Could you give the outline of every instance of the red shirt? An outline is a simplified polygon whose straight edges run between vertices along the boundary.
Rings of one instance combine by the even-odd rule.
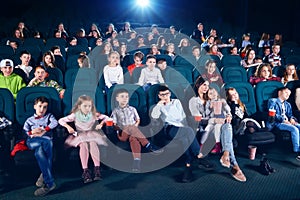
[[[134,63],[132,64],[127,67],[131,77],[132,75],[133,70],[137,67],[140,67],[144,65],[135,65]]]

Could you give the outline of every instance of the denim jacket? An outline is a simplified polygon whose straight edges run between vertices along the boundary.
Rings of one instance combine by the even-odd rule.
[[[288,119],[289,120],[293,119],[297,121],[297,119],[293,116],[291,104],[288,102],[287,101],[281,102],[279,98],[272,98],[268,100],[268,109],[275,109],[276,113],[275,118],[273,123],[267,121],[267,127],[271,129],[275,126],[281,123],[283,123],[284,119],[282,107],[282,104],[284,104],[285,110],[285,114]]]

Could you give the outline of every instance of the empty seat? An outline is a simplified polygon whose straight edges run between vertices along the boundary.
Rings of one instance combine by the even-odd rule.
[[[79,68],[78,59],[78,55],[70,55],[72,56],[68,56],[66,62],[66,71],[69,69],[73,69],[73,68],[77,69]]]
[[[241,65],[241,57],[237,55],[224,55],[221,60],[221,65],[224,66],[230,66],[234,65],[235,66],[237,65]]]
[[[12,58],[15,53],[12,47],[8,45],[0,45],[0,57],[5,58],[5,59],[8,58],[12,59]]]
[[[223,67],[221,70],[221,74],[224,82],[226,83],[233,82],[247,82],[247,74],[246,70],[242,67]]]
[[[193,58],[189,56],[176,56],[174,60],[174,66],[184,66],[192,71],[192,70],[198,66],[198,64],[195,59],[193,61]]]
[[[0,88],[0,111],[2,115],[11,121],[14,122],[15,118],[15,108],[14,99],[12,94],[8,89],[4,88]]]

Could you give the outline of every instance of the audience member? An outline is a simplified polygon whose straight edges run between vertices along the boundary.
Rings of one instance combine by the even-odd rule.
[[[278,89],[277,98],[272,98],[268,100],[268,104],[267,108],[270,109],[275,109],[276,113],[274,119],[275,120],[268,120],[266,124],[269,129],[271,130],[275,127],[283,131],[283,130],[290,131],[291,133],[291,138],[293,147],[293,151],[297,154],[296,159],[297,162],[300,162],[300,148],[299,143],[300,145],[299,136],[300,126],[296,118],[293,116],[292,107],[291,105],[287,100],[292,92],[286,87],[283,87]]]
[[[272,74],[272,70],[270,64],[266,63],[261,63],[257,68],[256,73],[255,71],[255,76],[250,77],[250,78],[249,82],[253,85],[255,85],[260,82],[263,81],[281,81],[280,77],[273,77]]]
[[[148,55],[146,59],[146,67],[141,70],[141,73],[137,84],[143,86],[143,88],[146,92],[152,85],[159,83],[164,83],[164,79],[163,78],[160,70],[159,69],[155,67],[156,63],[156,57],[152,55]]]
[[[113,110],[111,115],[113,119],[114,125],[119,129],[118,138],[122,142],[129,141],[133,157],[132,172],[136,173],[141,171],[141,147],[145,147],[149,151],[156,155],[163,153],[163,149],[160,149],[151,143],[143,134],[138,127],[140,123],[140,118],[136,109],[128,104],[129,102],[129,92],[125,89],[119,89],[116,93],[116,101],[118,102],[118,106]]]
[[[41,66],[37,66],[35,69],[34,77],[29,83],[27,86],[28,87],[51,87],[55,88],[58,92],[60,96],[61,99],[63,99],[65,90],[64,90],[62,86],[60,86],[56,81],[48,79],[49,75],[48,72],[47,72],[45,67]]]
[[[122,84],[124,83],[123,70],[121,66],[120,65],[120,56],[118,52],[114,51],[113,51],[108,54],[108,65],[105,66],[103,70],[104,79],[105,83],[106,90],[107,90],[111,87],[116,84]]]
[[[0,63],[0,68],[2,73],[0,73],[0,88],[5,88],[9,90],[12,94],[15,100],[17,96],[17,94],[23,87],[26,87],[26,85],[21,76],[17,75],[18,74],[13,73],[14,65],[13,66],[13,61],[9,59],[2,59]]]

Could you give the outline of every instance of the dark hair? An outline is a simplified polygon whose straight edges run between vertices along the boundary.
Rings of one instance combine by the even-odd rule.
[[[151,59],[152,59],[152,58],[156,60],[156,57],[155,56],[150,54],[151,55],[147,55],[146,60]]]
[[[59,49],[60,49],[60,46],[56,45],[54,46],[52,46],[50,50],[54,53],[54,50]]]
[[[206,80],[201,76],[199,76],[195,82],[194,87],[194,91],[196,96],[199,96],[198,91],[199,87],[203,84],[204,84],[204,82],[208,81]],[[203,97],[207,100],[208,99],[207,92]]]
[[[128,90],[124,88],[119,88],[121,89],[117,89],[115,94],[116,94],[117,97],[120,93],[128,93],[129,94]]]
[[[25,50],[24,50],[20,52],[20,56],[23,56],[21,55],[26,54],[31,55],[29,51]]]
[[[140,51],[136,51],[134,54],[134,58],[137,57],[141,59],[141,62],[143,60],[144,56],[144,54]]]
[[[164,91],[169,90],[169,88],[165,85],[160,85],[158,88],[158,93]]]
[[[277,89],[277,93],[278,92],[288,89],[291,90],[287,87],[285,87],[287,86],[281,87]]]
[[[160,63],[166,62],[166,59],[164,58],[160,58],[159,60],[158,58],[157,64],[162,64]]]
[[[37,97],[34,102],[34,106],[35,105],[39,102],[44,103],[49,103],[48,97],[47,99],[45,96],[39,96],[41,97]]]

